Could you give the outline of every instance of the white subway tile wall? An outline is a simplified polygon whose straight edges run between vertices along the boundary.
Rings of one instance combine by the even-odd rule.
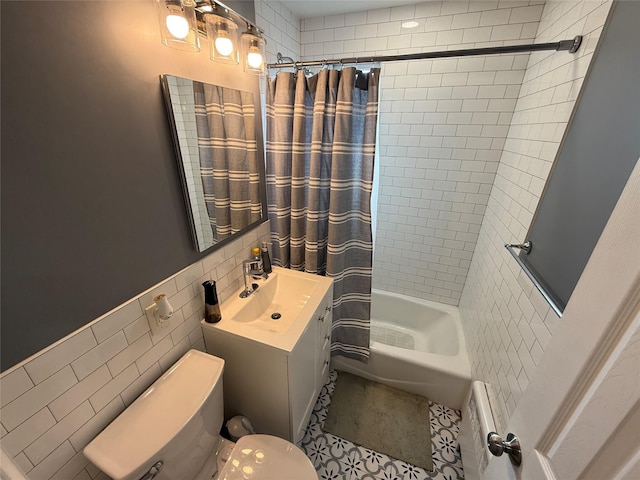
[[[224,301],[242,285],[241,262],[249,256],[251,248],[269,239],[269,223],[267,222],[118,307],[24,362],[2,374],[0,378],[0,414],[2,447],[27,474],[30,480],[107,479],[81,453],[86,444],[132,402],[183,354],[192,348],[204,351],[205,347],[200,324],[204,311],[203,289],[201,283],[206,280],[216,280],[220,299]],[[174,310],[167,329],[157,336],[151,336],[144,310],[158,293],[166,293]]]
[[[373,285],[377,288],[455,305],[459,303],[491,190],[529,58],[529,54],[391,62],[382,64],[378,151],[380,170],[376,240],[374,256]],[[302,20],[302,59],[311,59],[412,53],[533,42],[543,8],[543,1],[476,2],[448,0]],[[410,19],[418,24],[413,28],[403,28],[402,24]]]
[[[569,39],[579,34],[584,35],[583,43],[576,55],[542,52],[531,54],[504,147],[460,305],[473,376],[493,385],[497,399],[496,411],[503,422],[510,417],[536,369],[552,335],[558,318],[504,248],[503,243],[524,241],[545,183],[557,152],[611,4],[611,0],[591,0],[573,1],[549,0],[545,5],[535,43]]]
[[[279,1],[255,0],[256,25],[264,31],[266,42],[267,63],[276,63],[278,53],[296,60],[300,60],[300,47],[300,19]]]

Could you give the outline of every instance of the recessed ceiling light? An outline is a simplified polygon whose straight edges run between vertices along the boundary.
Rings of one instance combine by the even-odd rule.
[[[419,26],[419,22],[415,21],[409,21],[401,23],[403,24],[400,26],[405,29],[410,29],[415,28]]]

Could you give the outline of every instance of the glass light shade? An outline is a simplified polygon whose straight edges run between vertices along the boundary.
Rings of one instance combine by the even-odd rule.
[[[198,52],[200,49],[199,40],[197,30],[195,10],[195,2],[192,0],[156,0],[156,8],[161,35],[162,43],[167,46],[181,50]]]
[[[266,58],[265,47],[266,43],[264,39],[250,31],[242,34],[243,61],[245,73],[246,72],[260,75],[265,73],[265,68]]]
[[[214,14],[205,15],[208,38],[211,44],[211,60],[218,62],[237,64],[239,63],[238,40],[238,28],[233,20]]]

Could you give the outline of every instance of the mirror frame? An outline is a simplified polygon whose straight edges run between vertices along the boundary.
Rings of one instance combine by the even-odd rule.
[[[178,77],[177,75],[161,74],[160,79],[163,99],[167,113],[174,150],[179,170],[183,194],[194,248],[199,252],[204,252],[216,247],[222,246],[267,221],[268,221],[266,190],[266,173],[261,101],[260,95],[251,92],[254,99],[254,105],[256,114],[255,127],[257,150],[257,154],[260,160],[259,164],[260,184],[259,182],[260,199],[262,208],[261,219],[247,225],[237,232],[202,249],[200,247],[195,224],[195,220],[184,163],[184,159],[180,147],[180,141],[172,104],[168,82],[168,76]],[[186,79],[192,81],[200,80]]]

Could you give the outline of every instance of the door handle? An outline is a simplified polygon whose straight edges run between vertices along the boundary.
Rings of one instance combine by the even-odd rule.
[[[501,456],[505,451],[508,455],[511,462],[514,466],[520,466],[522,461],[522,454],[519,439],[512,433],[507,434],[506,440],[503,440],[501,436],[495,432],[490,432],[487,437],[487,446],[491,454],[495,456]]]

